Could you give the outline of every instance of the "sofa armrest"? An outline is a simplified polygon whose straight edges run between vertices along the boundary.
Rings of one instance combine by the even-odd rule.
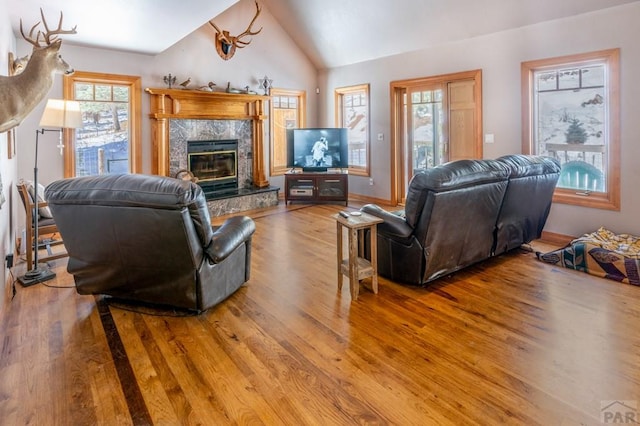
[[[220,263],[236,249],[240,245],[250,240],[255,230],[255,224],[253,220],[246,216],[238,216],[227,219],[220,227],[214,229],[213,236],[210,243],[205,250],[209,257],[216,263]]]
[[[391,212],[389,212],[374,204],[368,204],[360,208],[362,212],[378,217],[384,220],[384,222],[378,225],[378,232],[389,235],[397,236],[403,238],[409,238],[413,232],[413,228],[407,224],[405,218]]]

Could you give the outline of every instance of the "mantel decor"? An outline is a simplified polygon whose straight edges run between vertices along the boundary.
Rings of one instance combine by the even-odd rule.
[[[170,176],[169,159],[169,144],[170,140],[169,123],[171,119],[248,120],[252,120],[252,150],[253,184],[260,189],[270,186],[265,174],[263,140],[265,115],[264,110],[264,102],[270,98],[264,96],[249,94],[235,94],[219,92],[207,92],[196,90],[184,90],[153,88],[144,89],[150,96],[150,110],[152,146],[152,172],[159,175]]]

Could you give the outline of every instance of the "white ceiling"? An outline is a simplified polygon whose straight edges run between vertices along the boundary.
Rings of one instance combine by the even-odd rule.
[[[383,0],[262,0],[292,37],[304,48],[308,55],[319,68],[325,67],[329,68],[421,49],[430,46],[496,32],[633,2],[638,0]]]
[[[640,0],[340,0],[259,0],[263,4],[318,68],[331,68],[420,49],[430,46],[524,26],[633,2]],[[50,28],[56,27],[60,11],[64,12],[63,29],[78,24],[78,34],[66,38],[69,43],[149,54],[160,53],[239,1],[251,0],[109,0],[98,3],[88,0],[6,0],[13,29],[19,38],[19,18],[23,19],[25,31],[40,20],[39,8],[43,7]]]
[[[91,0],[6,0],[12,27],[17,37],[21,38],[19,30],[20,18],[27,34],[33,25],[41,21],[40,8],[42,8],[49,28],[57,28],[60,15],[63,11],[62,29],[70,29],[77,24],[77,34],[60,36],[69,44],[82,45],[154,55],[160,53],[197,29],[211,19],[239,1],[237,0],[110,0],[98,2]]]

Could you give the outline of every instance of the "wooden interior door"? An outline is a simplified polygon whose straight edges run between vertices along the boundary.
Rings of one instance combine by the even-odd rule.
[[[474,159],[481,158],[482,154],[478,150],[476,135],[478,134],[478,124],[476,116],[476,99],[475,82],[472,80],[464,80],[462,81],[452,82],[448,83],[448,133],[449,137],[447,161],[453,161],[463,159]]]

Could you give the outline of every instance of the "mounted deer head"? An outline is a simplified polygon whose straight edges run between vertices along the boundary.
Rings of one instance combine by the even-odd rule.
[[[209,23],[216,31],[216,35],[215,42],[216,50],[222,59],[227,60],[234,56],[236,48],[243,48],[250,44],[251,40],[247,41],[243,41],[242,38],[248,36],[256,35],[261,32],[262,28],[254,32],[251,31],[252,26],[261,12],[261,9],[256,0],[256,14],[245,31],[237,36],[231,36],[228,30],[220,30],[210,19]]]
[[[20,19],[20,31],[24,39],[33,45],[32,53],[23,71],[17,75],[11,76],[0,76],[0,132],[6,131],[20,124],[25,117],[45,98],[53,83],[54,75],[60,73],[70,74],[74,71],[62,58],[59,53],[62,40],[56,37],[60,34],[76,34],[76,26],[69,30],[62,30],[63,15],[61,11],[58,28],[50,30],[46,22],[42,9],[40,11],[45,32],[38,30],[34,37],[35,29],[40,25],[40,21],[34,25],[27,36],[24,32]]]

